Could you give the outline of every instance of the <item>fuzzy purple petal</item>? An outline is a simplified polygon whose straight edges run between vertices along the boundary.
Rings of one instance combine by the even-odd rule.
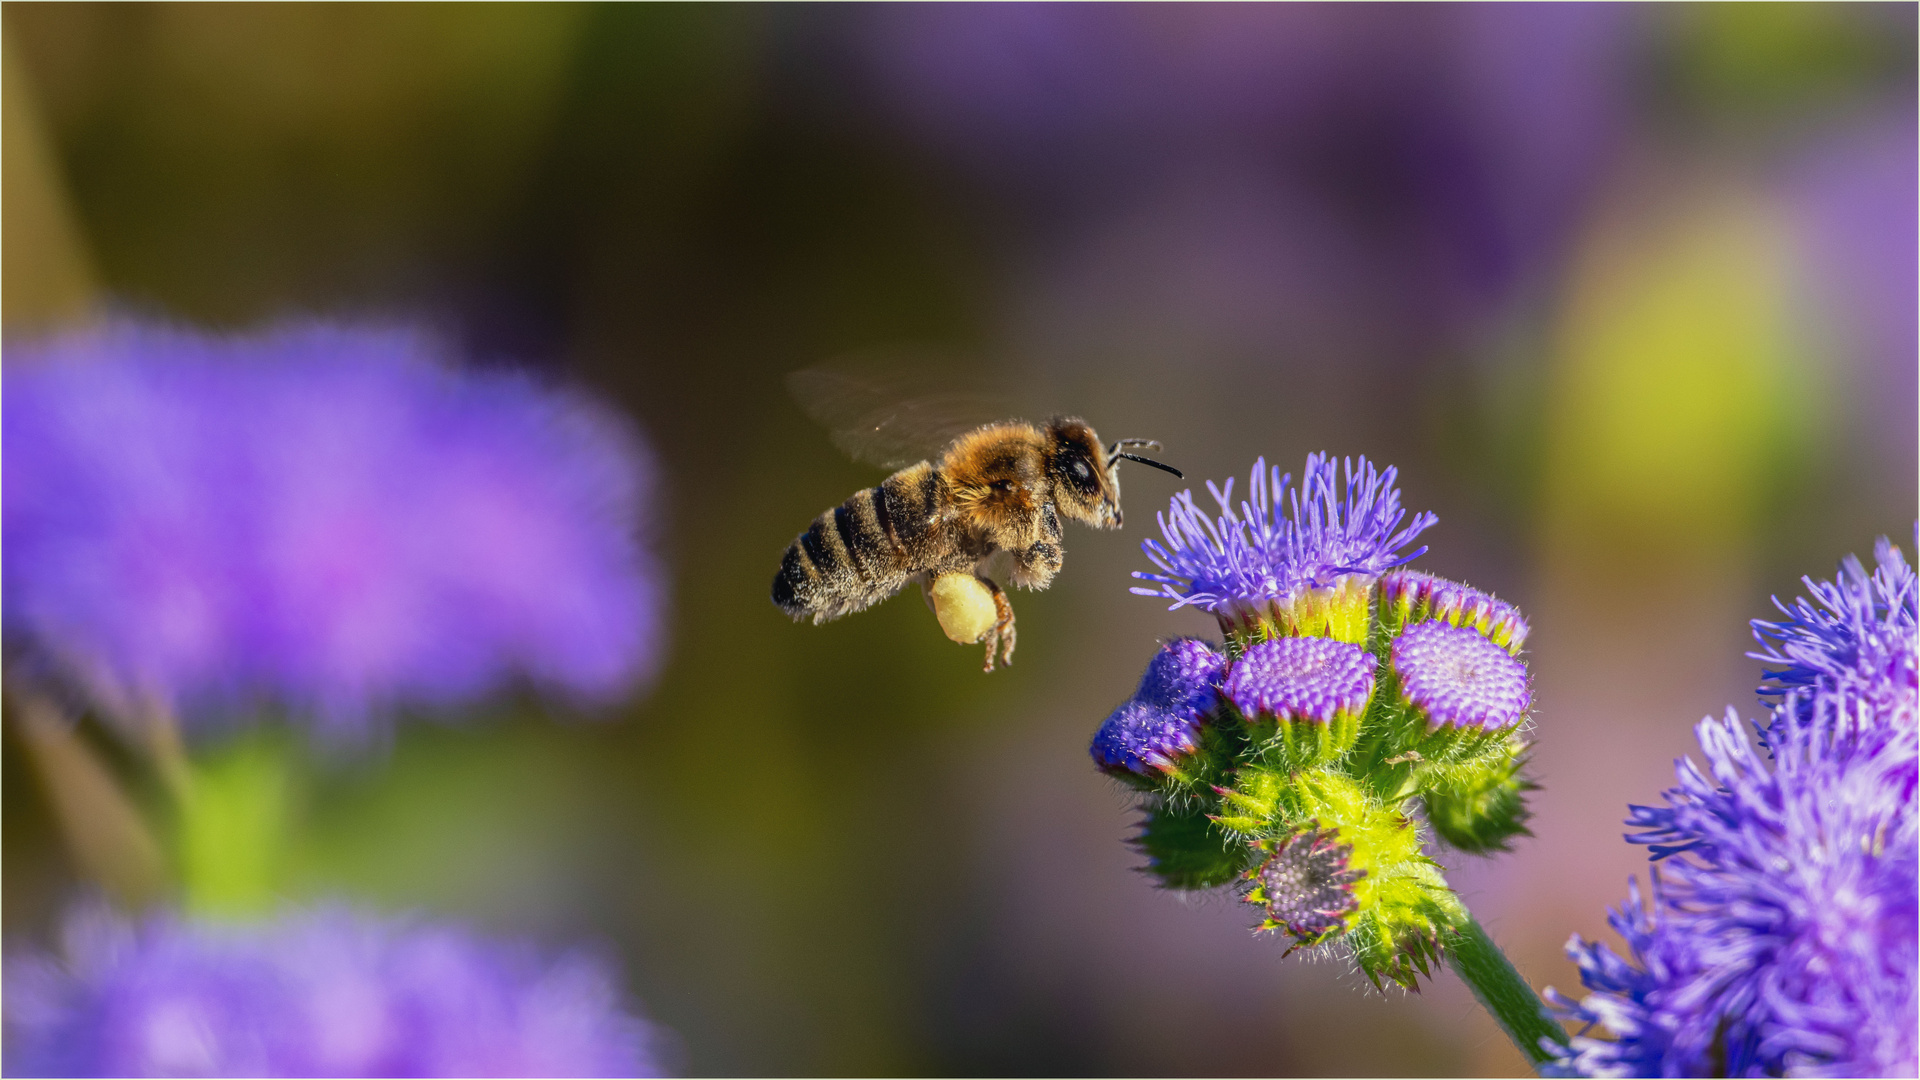
[[[1135,594],[1161,597],[1213,611],[1270,600],[1285,600],[1302,588],[1330,585],[1340,575],[1375,576],[1421,555],[1426,549],[1404,550],[1438,518],[1426,511],[1406,521],[1392,467],[1380,472],[1365,458],[1345,460],[1344,466],[1322,453],[1308,456],[1299,490],[1290,490],[1290,477],[1258,460],[1251,474],[1248,497],[1235,508],[1231,478],[1223,489],[1207,484],[1221,512],[1216,518],[1199,510],[1190,491],[1176,496],[1159,520],[1165,542],[1148,538],[1141,547],[1160,572],[1135,572],[1133,577],[1155,583],[1155,588],[1134,587]]]

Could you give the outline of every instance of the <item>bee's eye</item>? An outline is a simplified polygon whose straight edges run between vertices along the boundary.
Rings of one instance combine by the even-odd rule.
[[[1084,460],[1076,459],[1072,465],[1072,474],[1077,480],[1084,481],[1088,480],[1091,475],[1090,469]]]

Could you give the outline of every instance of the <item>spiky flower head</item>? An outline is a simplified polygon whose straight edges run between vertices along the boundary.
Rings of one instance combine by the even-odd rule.
[[[1369,590],[1377,576],[1422,554],[1427,549],[1405,550],[1437,517],[1425,511],[1406,521],[1392,467],[1380,472],[1365,458],[1344,461],[1345,482],[1341,482],[1342,465],[1322,453],[1308,457],[1299,490],[1289,490],[1290,477],[1258,460],[1250,476],[1249,497],[1235,505],[1231,478],[1223,489],[1207,482],[1220,514],[1210,517],[1195,504],[1191,490],[1176,496],[1159,519],[1164,542],[1148,538],[1141,547],[1160,572],[1135,572],[1135,578],[1154,583],[1153,588],[1133,587],[1134,593],[1171,599],[1174,607],[1193,605],[1216,615],[1226,633],[1257,637],[1277,634],[1328,635],[1357,644],[1366,642]]]
[[[1258,930],[1284,929],[1302,944],[1314,944],[1344,927],[1359,905],[1354,885],[1366,876],[1366,870],[1349,867],[1353,845],[1340,842],[1334,833],[1322,830],[1313,823],[1272,846],[1266,859],[1247,874],[1246,901],[1264,908],[1267,915]]]
[[[660,1033],[625,1009],[617,981],[608,967],[586,955],[549,956],[525,944],[487,940],[459,926],[369,916],[327,906],[256,925],[206,925],[162,914],[135,925],[97,909],[83,909],[68,919],[63,956],[8,953],[5,983],[5,1071],[12,1076],[661,1076]]]
[[[1393,640],[1390,667],[1399,684],[1402,701],[1425,723],[1428,731],[1445,728],[1497,731],[1519,723],[1531,702],[1525,665],[1478,631],[1441,622],[1423,622],[1412,625]]]
[[[1762,649],[1748,655],[1779,667],[1767,672],[1759,695],[1803,718],[1818,692],[1826,691],[1828,707],[1846,708],[1849,702],[1887,720],[1912,726],[1916,720],[1910,708],[1901,712],[1902,698],[1896,688],[1913,683],[1920,654],[1920,592],[1913,567],[1907,563],[1899,548],[1883,537],[1875,545],[1876,568],[1870,575],[1856,556],[1848,555],[1831,581],[1802,578],[1811,597],[1796,597],[1791,604],[1773,601],[1787,618],[1781,621],[1753,620],[1753,632]]]
[[[1917,966],[1915,864],[1920,855],[1913,802],[1920,743],[1909,725],[1881,725],[1851,732],[1835,724],[1836,711],[1816,708],[1813,721],[1778,727],[1771,769],[1735,713],[1698,725],[1707,770],[1683,760],[1664,807],[1638,807],[1629,821],[1662,861],[1647,905],[1636,888],[1609,920],[1629,946],[1627,958],[1575,936],[1567,948],[1591,993],[1577,1004],[1550,994],[1573,1017],[1608,1027],[1615,1039],[1576,1038],[1562,1065],[1579,1075],[1894,1076],[1916,1073]]]
[[[1383,624],[1392,632],[1412,623],[1430,620],[1474,628],[1516,656],[1522,651],[1529,629],[1527,622],[1514,606],[1466,585],[1419,571],[1396,569],[1382,576],[1378,583],[1378,607]]]
[[[9,644],[44,675],[74,686],[116,719],[159,705],[180,715],[191,731],[277,705],[331,735],[358,736],[401,707],[449,708],[522,683],[586,704],[613,701],[648,676],[657,658],[664,576],[640,543],[651,485],[649,460],[628,425],[596,403],[513,372],[462,370],[436,338],[406,329],[297,323],[232,337],[128,320],[10,348],[4,375],[5,625]]]

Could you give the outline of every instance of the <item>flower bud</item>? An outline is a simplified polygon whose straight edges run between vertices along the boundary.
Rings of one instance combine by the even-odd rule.
[[[1184,782],[1192,778],[1183,765],[1200,748],[1202,724],[1217,700],[1217,692],[1226,659],[1206,641],[1183,637],[1166,643],[1151,661],[1133,697],[1113,713],[1095,735],[1090,751],[1097,764],[1109,774],[1153,780],[1168,777]]]
[[[1458,850],[1473,854],[1488,854],[1509,849],[1513,837],[1531,834],[1524,824],[1531,815],[1525,804],[1525,793],[1538,787],[1521,775],[1526,744],[1511,736],[1498,752],[1481,761],[1469,762],[1463,767],[1444,769],[1425,777],[1420,791],[1425,807],[1425,818],[1439,837]]]
[[[1418,571],[1399,569],[1383,575],[1378,582],[1378,610],[1383,628],[1391,635],[1413,623],[1432,621],[1473,628],[1516,656],[1521,650],[1530,628],[1516,607],[1463,584]]]
[[[1254,742],[1287,769],[1301,768],[1336,760],[1353,746],[1375,683],[1376,659],[1358,645],[1321,637],[1286,637],[1261,642],[1248,649],[1228,672],[1223,693],[1246,720]]]
[[[1253,843],[1265,857],[1243,876],[1246,899],[1266,910],[1258,929],[1287,931],[1298,945],[1338,944],[1350,949],[1357,963],[1377,986],[1384,978],[1413,989],[1417,974],[1429,974],[1443,931],[1466,917],[1435,864],[1422,853],[1420,835],[1413,822],[1352,778],[1332,769],[1311,769],[1281,779],[1272,770],[1242,769],[1234,788],[1224,792],[1221,824],[1232,828],[1267,811],[1268,833]]]
[[[1393,748],[1397,753],[1413,752],[1425,761],[1443,763],[1481,756],[1497,748],[1524,717],[1531,700],[1525,665],[1477,630],[1431,621],[1411,624],[1391,643],[1389,669],[1397,688],[1396,716],[1391,723]]]

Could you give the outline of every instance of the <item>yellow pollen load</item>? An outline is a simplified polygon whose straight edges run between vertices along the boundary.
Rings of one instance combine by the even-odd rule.
[[[991,592],[979,578],[966,573],[940,575],[933,583],[931,593],[935,614],[945,634],[953,641],[964,644],[976,644],[997,621],[997,610]]]

